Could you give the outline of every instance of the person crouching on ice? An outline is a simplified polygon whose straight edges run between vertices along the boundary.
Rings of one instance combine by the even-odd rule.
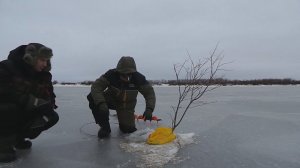
[[[54,125],[58,122],[59,118],[58,114],[53,110],[57,107],[55,104],[55,95],[53,91],[52,76],[50,72],[49,73],[51,67],[50,60],[53,54],[51,49],[39,43],[31,43],[27,45],[22,45],[11,51],[10,52],[7,59],[0,62],[0,162],[10,162],[16,160],[16,153],[15,149],[27,149],[31,148],[32,144],[30,140],[26,140],[26,138],[33,139],[37,137],[42,131],[46,130]]]
[[[135,117],[134,115],[138,92],[142,94],[145,99],[146,105],[145,110],[143,114],[145,120],[151,120],[153,111],[155,107],[156,100],[155,93],[153,88],[146,79],[145,76],[138,72],[137,71],[135,62],[133,58],[129,56],[123,56],[119,61],[115,69],[110,69],[93,83],[91,87],[91,92],[87,97],[89,101],[89,106],[95,119],[96,123],[100,126],[100,130],[98,132],[98,138],[104,138],[110,136],[111,130],[109,120],[109,109],[116,110],[119,123],[119,129],[124,133],[131,133],[137,130],[135,126]]]

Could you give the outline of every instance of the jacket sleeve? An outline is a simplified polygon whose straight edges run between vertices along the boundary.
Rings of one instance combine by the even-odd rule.
[[[53,106],[54,109],[58,108],[57,104],[56,106],[56,101],[55,100],[56,96],[53,90],[54,90],[53,87],[53,85],[51,81],[50,90],[51,98],[51,102]]]
[[[156,100],[156,98],[154,90],[152,86],[147,81],[147,84],[143,85],[141,85],[138,89],[141,94],[142,94],[145,99],[146,105],[146,109],[150,109],[153,112],[155,108]]]
[[[48,88],[47,88],[49,93],[51,104],[52,104],[54,109],[55,109],[59,106],[56,105],[56,101],[55,100],[56,96],[54,92],[54,89],[52,81],[52,74],[50,72],[46,72],[47,76],[46,74],[46,79],[45,79],[47,84]]]
[[[1,61],[0,66],[0,101],[16,102],[14,103],[16,103],[24,106],[27,101],[28,97],[29,96],[25,94],[17,88],[15,86],[13,83],[12,79],[11,74],[5,65]],[[8,62],[5,63],[8,64]]]
[[[9,82],[10,84],[9,78],[10,78],[8,73],[7,72],[4,68],[1,62],[0,65],[0,92],[1,98],[0,98],[1,100],[4,99],[8,95],[9,91]]]
[[[94,101],[94,104],[97,105],[100,103],[105,102],[104,91],[109,85],[109,81],[103,76],[105,75],[103,75],[99,78],[92,84],[91,89],[91,94]]]

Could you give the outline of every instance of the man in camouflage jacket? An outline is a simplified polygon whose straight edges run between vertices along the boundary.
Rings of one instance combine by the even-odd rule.
[[[11,51],[10,52],[7,59],[0,62],[0,162],[9,162],[16,159],[16,153],[15,149],[29,149],[32,145],[31,141],[24,139],[28,138],[32,139],[37,137],[41,132],[51,127],[57,123],[59,119],[58,114],[53,110],[56,108],[55,101],[55,95],[53,91],[52,78],[50,71],[51,67],[50,60],[53,54],[51,49],[39,43],[31,43],[27,45],[22,45]]]
[[[104,138],[109,136],[111,131],[109,120],[109,109],[116,110],[119,123],[120,130],[124,133],[131,133],[137,130],[135,126],[135,117],[134,115],[138,92],[142,94],[145,99],[146,104],[145,111],[143,114],[145,120],[152,120],[152,113],[155,107],[156,100],[155,93],[153,88],[146,79],[145,76],[138,72],[137,71],[135,62],[133,58],[128,56],[123,56],[119,61],[115,69],[110,69],[93,83],[91,87],[91,92],[88,96],[89,104],[96,122],[101,127],[98,133],[98,138]]]

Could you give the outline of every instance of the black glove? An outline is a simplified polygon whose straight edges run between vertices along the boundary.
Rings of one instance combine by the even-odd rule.
[[[45,103],[41,104],[34,109],[35,112],[41,113],[45,114],[49,112],[53,112],[54,110],[52,103],[49,101],[47,102],[43,102]]]
[[[149,120],[151,121],[152,119],[152,110],[150,109],[146,109],[144,113],[143,112],[144,121]]]
[[[35,97],[36,96],[30,95],[29,95],[27,103],[25,109],[28,111],[40,111],[49,110],[53,110],[53,106],[50,101],[47,101],[43,99]]]

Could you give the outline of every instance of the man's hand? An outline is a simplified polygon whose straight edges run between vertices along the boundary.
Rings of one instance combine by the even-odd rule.
[[[26,107],[27,112],[28,111],[40,111],[49,110],[53,110],[53,106],[50,101],[47,101],[43,99],[35,97],[36,96],[30,95],[29,95]]]
[[[51,102],[50,101],[46,101],[36,107],[34,110],[35,111],[39,113],[44,113],[45,115],[45,113],[54,111],[54,108]]]
[[[151,121],[152,119],[152,110],[148,109],[147,108],[143,114],[144,120],[144,121],[149,120]]]

